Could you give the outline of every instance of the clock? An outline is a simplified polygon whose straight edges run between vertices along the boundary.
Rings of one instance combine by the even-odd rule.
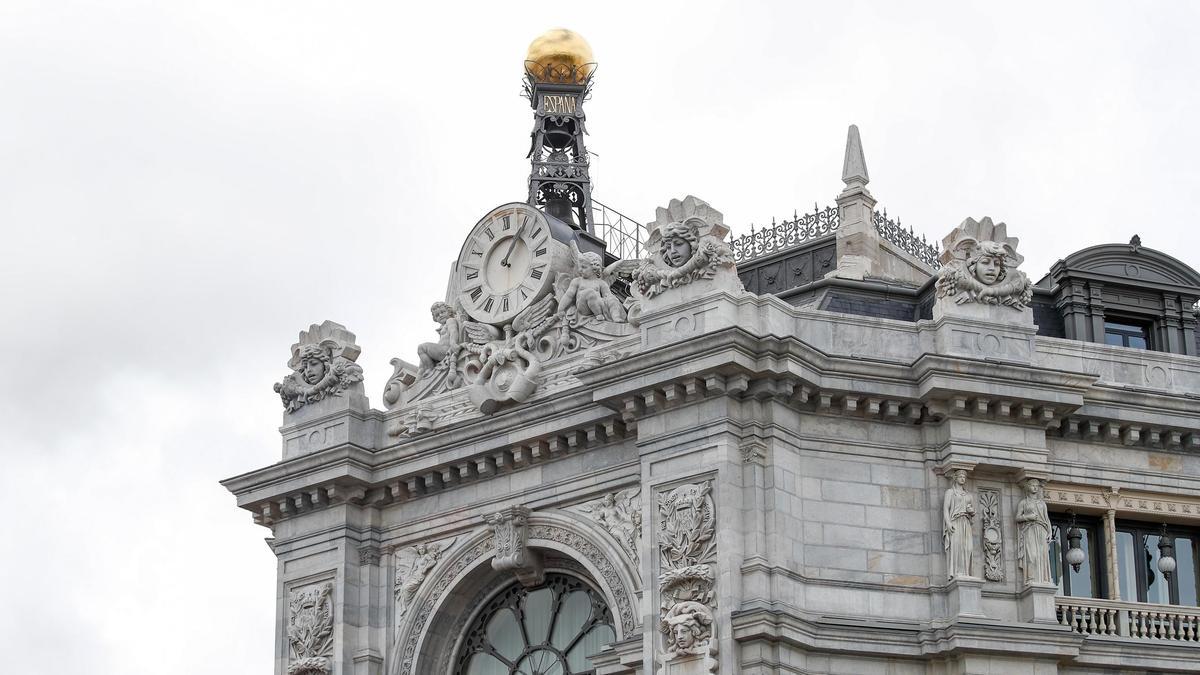
[[[508,322],[551,290],[555,274],[563,268],[566,247],[553,237],[545,215],[539,210],[524,203],[512,203],[495,208],[478,222],[467,237],[457,261],[456,280],[459,301],[464,311],[477,321],[498,325]]]

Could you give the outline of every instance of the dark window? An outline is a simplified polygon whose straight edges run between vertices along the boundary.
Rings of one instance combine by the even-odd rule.
[[[1174,539],[1176,569],[1169,580],[1164,577],[1158,566],[1160,551],[1158,547],[1162,531],[1161,527],[1146,523],[1117,523],[1117,541],[1120,596],[1122,600],[1166,604],[1197,606],[1198,569],[1197,564],[1197,544],[1200,539],[1195,531],[1181,528],[1168,528],[1167,535]]]
[[[1085,552],[1086,558],[1078,571],[1073,570],[1066,559],[1069,544],[1067,535],[1070,528],[1070,522],[1068,518],[1059,514],[1051,514],[1050,566],[1053,579],[1058,585],[1060,595],[1099,598],[1105,597],[1106,582],[1103,571],[1105,568],[1100,557],[1103,553],[1100,545],[1099,522],[1089,519],[1077,518],[1076,525],[1083,535],[1080,546]]]
[[[1105,342],[1110,345],[1152,350],[1149,325],[1125,321],[1105,321]]]

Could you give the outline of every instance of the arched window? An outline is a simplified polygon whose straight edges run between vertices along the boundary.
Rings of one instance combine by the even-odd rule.
[[[527,588],[515,583],[493,597],[472,621],[455,662],[455,675],[580,675],[594,672],[588,658],[616,639],[611,612],[601,595],[581,580],[569,575],[550,573],[539,587]]]

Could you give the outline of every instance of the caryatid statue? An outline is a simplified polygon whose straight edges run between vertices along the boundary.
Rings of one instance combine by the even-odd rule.
[[[1028,478],[1022,485],[1025,495],[1018,503],[1016,510],[1016,520],[1018,528],[1018,548],[1017,557],[1018,567],[1022,570],[1025,583],[1052,583],[1049,559],[1049,542],[1051,534],[1051,526],[1040,480],[1036,478]]]
[[[947,556],[947,574],[949,578],[971,576],[971,562],[974,544],[973,529],[973,521],[976,511],[974,502],[975,498],[965,487],[968,472],[964,469],[956,469],[950,475],[952,484],[945,494],[943,509],[943,541]]]

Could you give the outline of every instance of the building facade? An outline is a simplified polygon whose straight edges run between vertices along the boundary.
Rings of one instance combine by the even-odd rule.
[[[528,200],[494,207],[468,232],[445,297],[431,307],[438,334],[417,347],[418,363],[396,358],[378,408],[369,405],[353,333],[329,320],[301,332],[277,391],[284,406],[281,462],[223,481],[259,525],[270,528],[277,565],[276,675],[885,674],[1196,673],[1200,647],[1200,375],[1195,314],[1200,274],[1137,240],[1068,254],[1036,283],[1022,270],[1018,227],[968,218],[934,247],[876,210],[858,130],[851,126],[836,205],[731,240],[720,211],[695,196],[669,200],[644,228],[633,229],[592,198],[582,116],[594,68],[585,42],[566,31],[548,33],[533,44],[525,74],[535,122]]]

